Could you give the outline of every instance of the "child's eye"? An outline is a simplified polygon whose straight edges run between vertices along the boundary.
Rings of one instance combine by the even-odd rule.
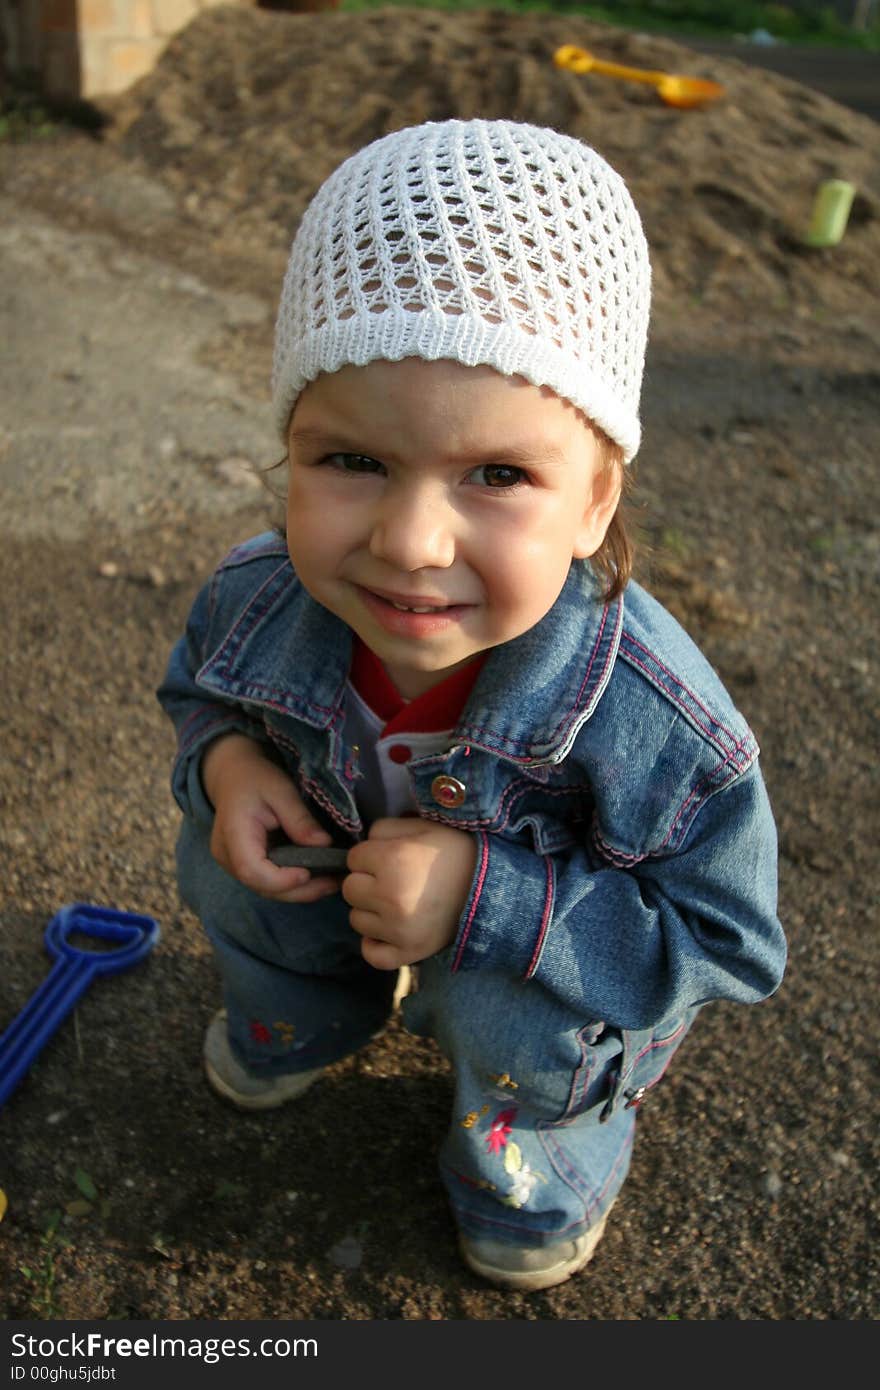
[[[522,469],[512,466],[491,464],[480,466],[470,474],[470,479],[480,485],[496,490],[511,490],[528,481],[527,475]]]
[[[380,462],[369,456],[354,453],[338,452],[326,456],[323,462],[343,472],[361,474],[377,473],[383,470],[383,466]]]

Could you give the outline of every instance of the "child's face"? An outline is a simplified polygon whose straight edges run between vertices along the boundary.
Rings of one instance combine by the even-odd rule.
[[[306,589],[316,600],[345,621],[378,656],[402,696],[413,699],[482,651],[524,634],[548,612],[560,594],[573,558],[586,558],[599,548],[619,497],[619,478],[603,466],[598,442],[581,413],[549,391],[483,367],[409,359],[396,363],[379,361],[321,376],[300,395],[290,424],[287,529],[289,554]]]

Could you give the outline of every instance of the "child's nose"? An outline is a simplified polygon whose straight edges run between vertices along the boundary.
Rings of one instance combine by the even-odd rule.
[[[445,568],[452,565],[455,554],[454,522],[449,506],[437,497],[418,490],[411,493],[386,495],[374,522],[369,547],[371,554],[401,571],[410,572],[425,568]]]

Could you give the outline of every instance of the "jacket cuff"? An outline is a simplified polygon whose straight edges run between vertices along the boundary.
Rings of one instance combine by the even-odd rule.
[[[232,709],[222,710],[213,705],[199,712],[185,732],[181,733],[180,749],[172,771],[172,792],[183,813],[203,825],[213,823],[214,809],[205,794],[200,775],[202,756],[206,748],[218,738],[230,733],[241,733],[259,742],[266,742],[256,733],[254,724]]]
[[[473,882],[454,945],[451,968],[453,973],[461,969],[498,969],[515,978],[528,979],[536,972],[552,915],[555,892],[555,876],[552,858],[548,855],[538,856],[531,850],[506,843],[481,831],[476,833],[478,856]]]

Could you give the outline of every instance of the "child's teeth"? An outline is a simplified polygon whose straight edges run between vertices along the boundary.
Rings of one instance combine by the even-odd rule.
[[[418,613],[428,613],[436,610],[432,607],[428,606],[408,606],[392,601],[394,607],[400,611],[406,611]]]

